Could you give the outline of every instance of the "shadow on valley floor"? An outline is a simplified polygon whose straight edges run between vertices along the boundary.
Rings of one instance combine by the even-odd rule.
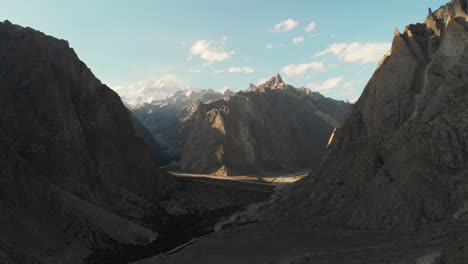
[[[94,250],[84,261],[88,264],[101,263],[117,264],[130,263],[147,258],[170,252],[176,252],[197,239],[216,233],[216,224],[227,221],[221,228],[224,230],[254,222],[249,220],[237,225],[236,220],[229,222],[231,216],[236,215],[254,205],[267,203],[275,192],[276,186],[270,182],[261,182],[256,180],[210,177],[206,175],[189,175],[177,175],[180,185],[180,190],[191,193],[190,199],[181,202],[189,208],[186,213],[177,215],[170,214],[160,208],[154,208],[137,221],[144,223],[159,233],[158,238],[149,244],[143,245],[120,244],[107,237],[102,238],[102,234],[95,234],[101,238],[94,241],[106,241],[107,246],[102,246],[97,243],[93,245]],[[187,197],[175,192],[169,197]],[[206,203],[200,207],[200,203]]]
[[[150,222],[157,226],[162,226],[159,237],[153,242],[146,245],[130,245],[113,243],[115,245],[111,248],[103,248],[95,244],[95,250],[85,261],[85,263],[92,264],[96,263],[105,264],[119,264],[130,263],[139,260],[157,255],[171,250],[193,239],[209,234],[213,232],[213,226],[218,222],[220,218],[238,211],[241,207],[232,206],[226,208],[218,209],[206,212],[198,212],[177,216],[171,215],[166,213],[162,214],[159,209],[154,211],[159,213],[146,214],[145,218],[145,222]],[[109,242],[112,243],[111,239],[109,237]]]

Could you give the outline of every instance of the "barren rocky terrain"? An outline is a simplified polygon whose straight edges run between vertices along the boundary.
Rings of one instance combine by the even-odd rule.
[[[190,113],[192,128],[183,149],[182,168],[193,173],[170,173],[161,168],[158,159],[161,146],[153,136],[129,111],[116,93],[96,78],[65,41],[4,21],[0,25],[0,263],[16,264],[89,263],[181,264],[192,263],[251,263],[284,264],[329,263],[376,263],[457,264],[468,263],[468,41],[468,0],[453,0],[436,10],[430,10],[424,23],[408,25],[402,32],[395,30],[392,47],[381,61],[357,102],[347,110],[348,104],[327,98],[303,88],[297,89],[285,83],[278,74],[260,87],[254,86],[227,99],[198,104]]]
[[[326,150],[328,140],[335,127],[339,126],[350,104],[323,96],[306,88],[299,89],[287,84],[277,75],[258,87],[253,86],[247,91],[238,93],[225,100],[220,100],[206,104],[200,104],[193,116],[193,128],[186,142],[181,162],[181,171],[196,173],[206,173],[216,175],[239,175],[265,171],[284,170],[295,171],[316,168]]]
[[[145,260],[139,263],[213,263],[468,263],[467,217],[466,136],[466,57],[468,42],[467,12],[468,4],[466,0],[454,0],[434,11],[430,10],[424,23],[407,26],[403,32],[395,31],[392,48],[382,60],[358,101],[351,109],[342,126],[336,130],[323,164],[308,176],[282,191],[280,201],[263,211],[261,222],[222,232],[198,242],[173,254]]]
[[[160,168],[154,154],[142,138],[147,131],[128,111],[116,93],[99,81],[78,57],[66,41],[53,38],[30,28],[26,28],[5,21],[0,24],[0,154],[0,263],[125,263],[162,252],[211,231],[217,221],[251,204],[267,200],[273,191],[272,186],[256,185],[247,182],[223,184],[221,180],[193,180],[175,177]]]

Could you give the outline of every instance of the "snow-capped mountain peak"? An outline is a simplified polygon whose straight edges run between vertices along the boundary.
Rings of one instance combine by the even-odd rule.
[[[121,96],[122,99],[129,108],[137,108],[145,104],[155,104],[159,101],[163,100],[173,95],[179,91],[185,91],[189,94],[186,96],[190,96],[192,89],[191,85],[184,81],[180,80],[174,75],[168,75],[157,78],[152,79],[145,82],[140,82],[135,85],[121,86],[117,86],[112,88]]]

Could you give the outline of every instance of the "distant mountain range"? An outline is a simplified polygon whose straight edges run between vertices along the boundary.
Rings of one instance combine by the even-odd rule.
[[[468,0],[453,0],[435,11],[430,10],[424,23],[408,25],[402,32],[395,30],[391,50],[385,55],[355,105],[325,97],[306,88],[295,88],[276,75],[260,86],[251,85],[245,91],[220,93],[211,90],[195,91],[185,89],[160,99],[147,90],[138,96],[130,112],[117,93],[99,81],[66,41],[5,21],[0,24],[0,263],[17,264],[169,263],[173,264],[240,263],[427,263],[436,264],[467,263],[468,251]],[[180,158],[181,169],[189,172],[225,175],[264,172],[268,177],[256,176],[234,178],[188,175],[174,176],[162,169],[156,158],[168,154],[168,162]],[[270,171],[312,169],[313,173],[290,185],[268,181]],[[146,120],[147,129],[138,119]]]
[[[272,188],[252,188],[244,184],[237,193],[224,186],[213,185],[209,181],[190,184],[187,180],[177,178],[163,170],[154,155],[159,149],[158,144],[150,133],[129,111],[116,93],[96,78],[88,67],[78,57],[67,41],[57,39],[30,28],[25,28],[6,21],[0,24],[0,263],[30,264],[69,263],[127,263],[169,250],[195,237],[211,232],[212,226],[223,213],[229,214],[253,202],[267,199]],[[245,193],[250,195],[245,200]]]
[[[167,165],[173,162],[180,161],[185,143],[192,129],[193,124],[192,115],[196,110],[200,102],[201,104],[228,98],[234,94],[229,89],[223,93],[217,92],[211,89],[203,90],[198,90],[186,89],[182,91],[178,91],[173,95],[161,100],[154,101],[150,103],[146,103],[130,108],[132,112],[139,120],[151,133],[161,147],[155,154],[163,165]]]
[[[244,91],[234,93],[229,90],[222,93],[210,89],[197,91],[189,89],[179,91],[167,98],[131,107],[131,111],[150,132],[162,148],[156,155],[163,165],[181,161],[179,169],[189,172],[220,174],[231,174],[253,172],[262,170],[307,169],[315,167],[325,150],[329,138],[334,128],[339,126],[349,104],[328,98],[307,88],[297,88],[285,83],[278,74],[260,86],[251,85]],[[218,125],[214,122],[221,124],[223,132],[219,135],[211,128]],[[271,144],[278,139],[285,144]],[[289,154],[286,160],[280,152]],[[280,146],[277,150],[270,146]],[[255,153],[248,148],[256,148]],[[306,145],[313,146],[307,150]],[[247,114],[247,110],[254,111]],[[225,128],[225,122],[229,123]]]
[[[184,249],[164,259],[164,263],[305,263],[408,263],[455,264],[468,263],[468,39],[468,0],[453,0],[434,11],[429,10],[426,20],[422,23],[408,25],[402,32],[395,30],[391,49],[381,61],[357,102],[352,106],[341,126],[336,129],[324,159],[313,173],[282,191],[280,201],[263,213],[258,222],[199,241],[196,246]],[[194,152],[206,145],[214,147],[217,156],[205,160],[232,160],[226,154],[235,144],[228,145],[225,140],[236,131],[239,136],[231,140],[245,149],[241,157],[243,164],[260,156],[255,151],[264,148],[258,146],[258,138],[268,138],[272,131],[282,131],[286,126],[268,126],[267,134],[256,137],[250,134],[263,122],[288,113],[281,100],[269,86],[281,88],[287,87],[276,78],[257,90],[272,95],[262,98],[255,93],[234,96],[227,102],[217,102],[206,105],[196,118],[194,131],[202,131],[194,138],[203,139],[208,132],[212,141],[194,141]],[[267,119],[255,118],[255,122],[246,123],[244,116],[258,116],[260,101],[272,97],[278,110],[268,110],[260,113],[275,112]],[[268,143],[280,146],[289,140],[285,135]],[[284,148],[282,161],[295,153]],[[190,159],[195,162],[204,156],[199,152]],[[288,127],[289,131],[295,131],[296,125],[292,121]],[[158,259],[149,259],[146,263],[158,263]],[[233,163],[224,162],[212,167]],[[195,165],[203,169],[211,166]]]
[[[189,84],[179,79],[172,75],[167,75],[157,78],[155,78],[145,82],[140,82],[134,85],[126,87],[117,86],[113,88],[117,91],[124,102],[129,108],[136,108],[141,107],[145,104],[158,104],[164,101],[167,97],[171,97],[175,93],[182,91],[187,92],[194,89]]]
[[[326,150],[327,143],[334,129],[339,126],[350,104],[344,102],[331,99],[305,88],[296,88],[284,82],[278,74],[259,87],[252,85],[246,90],[231,96],[226,100],[220,100],[209,103],[201,103],[192,115],[193,128],[185,145],[181,165],[181,171],[222,175],[234,175],[264,171],[310,169],[317,166]]]

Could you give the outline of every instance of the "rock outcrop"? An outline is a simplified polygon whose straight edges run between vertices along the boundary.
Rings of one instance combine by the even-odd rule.
[[[193,129],[185,145],[181,165],[183,171],[198,173],[206,173],[220,175],[230,175],[272,170],[292,170],[313,168],[319,163],[333,129],[339,125],[347,109],[348,104],[325,97],[317,93],[313,93],[308,89],[297,89],[287,84],[277,75],[261,86],[257,87],[251,85],[247,91],[238,93],[227,100],[221,100],[206,104],[200,104],[197,110],[193,115]]]
[[[211,89],[197,91],[193,90],[179,91],[166,99],[144,104],[131,108],[132,112],[149,131],[161,147],[157,149],[156,155],[163,166],[164,165],[180,162],[182,155],[185,143],[192,130],[193,124],[192,114],[196,111],[199,103],[206,103],[229,98],[233,93],[228,90],[223,93],[217,92]],[[147,143],[151,143],[149,140]]]
[[[163,196],[173,186],[173,177],[159,170],[159,165],[144,142],[136,135],[129,113],[117,94],[97,79],[64,40],[59,40],[29,28],[23,28],[6,21],[0,24],[0,244],[0,258],[9,263],[80,263],[93,250],[120,243],[132,245],[150,242],[158,237],[158,230],[142,220],[146,212],[155,207],[152,202]]]
[[[425,23],[407,26],[402,33],[395,32],[392,48],[382,61],[341,127],[337,129],[324,162],[314,174],[298,183],[282,201],[290,217],[296,216],[304,222],[322,225],[337,225],[360,229],[413,229],[425,223],[436,223],[444,221],[468,221],[468,72],[468,45],[467,0],[454,0],[434,12],[430,11]]]

